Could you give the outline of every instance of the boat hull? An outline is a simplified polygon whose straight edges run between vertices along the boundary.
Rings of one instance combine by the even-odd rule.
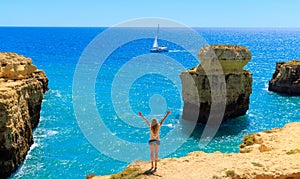
[[[155,48],[151,48],[150,51],[152,53],[157,53],[168,52],[168,51],[167,47],[153,47]]]

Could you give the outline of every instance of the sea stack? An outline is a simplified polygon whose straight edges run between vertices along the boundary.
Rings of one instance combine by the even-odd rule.
[[[300,60],[292,60],[288,62],[277,62],[276,65],[276,69],[271,80],[269,82],[269,91],[273,91],[275,92],[282,93],[290,95],[295,95],[299,96],[300,94]]]
[[[2,52],[0,55],[0,178],[5,178],[11,175],[11,173],[15,171],[25,158],[26,155],[33,143],[33,139],[32,130],[38,125],[40,116],[41,105],[44,94],[48,89],[48,80],[43,70],[38,70],[32,63],[32,59],[13,53]]]
[[[207,123],[210,118],[209,124],[218,124],[220,120],[223,121],[227,119],[245,115],[249,107],[249,98],[252,91],[252,74],[248,71],[242,68],[249,62],[252,57],[251,53],[246,47],[230,45],[213,45],[211,46],[205,46],[201,48],[198,54],[201,63],[196,67],[182,72],[180,76],[182,83],[182,94],[184,102],[183,119],[195,121],[202,123]]]

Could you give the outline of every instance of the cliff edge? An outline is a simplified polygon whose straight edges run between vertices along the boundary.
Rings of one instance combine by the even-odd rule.
[[[15,53],[1,52],[0,55],[0,145],[0,178],[5,178],[15,171],[25,158],[26,155],[33,143],[33,139],[32,130],[38,125],[40,116],[41,105],[44,94],[48,89],[48,80],[43,70],[38,70],[32,63],[32,59],[24,57]]]
[[[193,152],[184,157],[176,158],[168,158],[160,160],[158,164],[158,170],[153,173],[146,171],[151,167],[150,162],[140,161],[132,162],[124,171],[114,175],[108,176],[96,176],[90,175],[86,178],[100,179],[109,178],[167,178],[180,179],[184,178],[207,179],[235,178],[240,179],[244,178],[249,179],[255,178],[258,179],[300,179],[300,122],[286,124],[282,129],[276,128],[267,131],[251,134],[245,136],[240,147],[240,153],[234,153],[226,154],[218,152],[213,153]]]
[[[289,95],[300,95],[300,60],[292,60],[288,62],[277,62],[276,65],[276,69],[271,80],[269,82],[269,91],[271,91],[288,94]]]

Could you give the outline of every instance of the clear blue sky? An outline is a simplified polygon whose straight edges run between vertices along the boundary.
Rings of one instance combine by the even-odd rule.
[[[187,25],[195,27],[300,27],[300,0],[84,0],[0,0],[0,26],[91,26],[95,27],[104,26],[110,26],[132,19],[146,17],[158,17],[172,19]]]

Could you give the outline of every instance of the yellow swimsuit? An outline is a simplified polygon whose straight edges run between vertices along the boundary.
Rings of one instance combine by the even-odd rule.
[[[150,129],[150,136],[149,145],[160,145],[160,135],[159,137],[160,129],[160,125],[157,126],[159,126],[157,134],[154,134],[151,129],[151,126]]]

